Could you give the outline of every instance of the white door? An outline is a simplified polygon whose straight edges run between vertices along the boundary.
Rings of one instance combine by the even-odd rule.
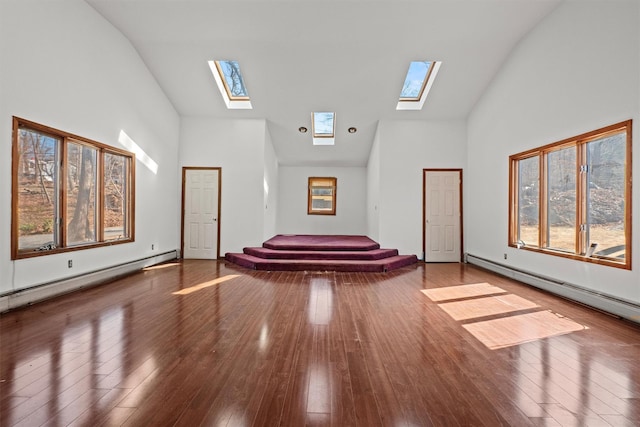
[[[183,258],[217,259],[218,249],[218,215],[219,169],[185,169],[184,200],[184,231]]]
[[[425,238],[425,262],[461,262],[461,212],[460,199],[461,171],[424,171],[425,175],[425,222],[424,226]]]

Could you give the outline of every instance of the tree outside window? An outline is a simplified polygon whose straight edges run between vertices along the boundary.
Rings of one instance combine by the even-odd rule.
[[[133,240],[132,226],[133,220],[133,154],[35,123],[14,117],[12,208],[12,258],[16,259],[66,251],[67,250]]]
[[[631,120],[518,154],[510,156],[510,178],[511,182],[509,244],[516,247],[597,263],[631,269],[631,263]]]

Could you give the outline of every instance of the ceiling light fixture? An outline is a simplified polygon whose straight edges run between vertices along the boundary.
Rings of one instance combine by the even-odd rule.
[[[357,128],[355,127],[350,127],[349,129],[348,127],[348,132],[352,134],[357,132]]]
[[[309,130],[306,127],[302,126],[298,128],[298,131],[301,133],[305,133]]]

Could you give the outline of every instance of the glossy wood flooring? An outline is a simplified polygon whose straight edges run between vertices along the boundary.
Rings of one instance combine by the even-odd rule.
[[[254,272],[216,261],[185,261],[158,266],[102,286],[71,294],[0,316],[0,426],[128,425],[133,426],[462,426],[640,426],[640,327],[552,296],[466,264],[419,264],[388,273],[348,273]]]

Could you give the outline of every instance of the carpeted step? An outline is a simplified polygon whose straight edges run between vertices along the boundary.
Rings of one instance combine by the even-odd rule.
[[[281,250],[325,251],[363,251],[379,249],[380,245],[366,236],[354,235],[283,235],[274,236],[263,243],[263,247],[270,249]]]
[[[246,268],[259,270],[278,271],[331,271],[354,272],[383,272],[392,270],[416,263],[418,258],[414,255],[398,255],[398,249],[381,249],[378,243],[365,236],[355,235],[277,235],[263,243],[263,247],[250,247],[244,248],[244,253],[226,253],[225,258],[229,261]]]
[[[226,260],[246,268],[258,270],[275,271],[328,271],[351,272],[386,272],[416,263],[418,258],[414,255],[399,255],[377,260],[361,260],[357,261],[349,260],[326,260],[318,259],[314,260],[286,259],[266,259],[257,257],[244,253],[227,253],[225,256]]]
[[[333,251],[325,250],[318,251],[302,250],[279,250],[262,247],[248,247],[243,249],[243,253],[260,258],[269,259],[278,259],[323,260],[377,260],[398,255],[398,249],[376,249],[364,251],[343,251],[337,250]]]

